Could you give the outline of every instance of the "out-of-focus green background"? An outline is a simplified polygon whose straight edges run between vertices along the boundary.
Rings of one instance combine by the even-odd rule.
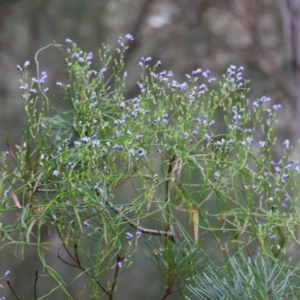
[[[300,0],[224,0],[220,1],[202,0],[88,0],[50,0],[46,1],[30,0],[0,0],[0,149],[5,150],[4,134],[8,132],[12,144],[18,144],[23,130],[27,125],[19,84],[21,73],[16,69],[16,65],[23,65],[26,60],[32,61],[29,69],[35,78],[34,54],[42,47],[54,41],[63,44],[66,38],[73,39],[83,50],[95,53],[102,43],[117,45],[118,36],[129,33],[135,36],[126,57],[126,68],[129,73],[129,83],[128,96],[136,95],[139,70],[138,63],[141,56],[151,56],[154,61],[162,60],[162,70],[172,70],[176,80],[184,80],[185,74],[199,68],[211,70],[214,77],[220,77],[231,64],[245,67],[245,78],[250,79],[251,90],[249,97],[253,100],[264,95],[271,97],[274,104],[279,102],[283,107],[278,128],[279,139],[289,139],[294,142],[299,139],[300,101],[300,20]],[[162,295],[164,284],[155,266],[146,260],[140,252],[134,258],[134,268],[125,271],[119,281],[119,290],[116,299],[158,299],[158,295]],[[35,269],[42,272],[37,262],[37,256],[34,246],[31,253],[29,247],[23,254],[19,252],[16,258],[11,252],[14,248],[8,248],[6,254],[2,253],[0,260],[0,277],[7,269],[11,270],[11,281],[22,296],[21,299],[32,299]],[[60,95],[54,82],[63,81],[66,76],[63,53],[53,48],[40,56],[40,71],[47,71],[51,90],[50,95]],[[81,281],[71,282],[72,275],[79,274],[57,261],[56,266],[66,271],[66,280],[76,296],[85,282]],[[39,289],[40,295],[54,287],[41,277]],[[14,299],[6,286],[6,299]],[[55,253],[56,249],[52,246],[48,253]],[[167,299],[180,299],[175,295]],[[50,237],[45,229],[45,239]]]

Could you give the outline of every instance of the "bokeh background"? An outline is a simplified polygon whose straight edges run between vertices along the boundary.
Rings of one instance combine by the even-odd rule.
[[[279,140],[290,139],[294,144],[300,137],[300,0],[224,0],[220,1],[202,0],[91,0],[50,0],[46,1],[30,0],[0,0],[0,150],[5,150],[4,134],[8,133],[12,144],[18,144],[24,127],[28,126],[19,86],[20,72],[16,70],[16,65],[23,65],[26,60],[31,61],[30,70],[35,78],[34,54],[42,47],[54,41],[63,44],[66,38],[73,39],[84,51],[90,51],[96,54],[102,43],[109,43],[115,46],[119,36],[129,33],[135,36],[125,58],[129,75],[128,98],[136,93],[139,70],[138,63],[141,56],[151,56],[154,61],[161,60],[163,64],[161,69],[172,70],[176,80],[183,81],[186,73],[199,68],[211,70],[214,77],[220,77],[230,64],[245,67],[245,77],[251,81],[249,97],[252,101],[265,95],[272,98],[272,104],[280,103],[282,107],[277,132]],[[120,292],[116,299],[157,299],[165,285],[153,264],[145,260],[143,254],[136,254],[135,261],[141,267],[126,271],[120,279]],[[16,257],[12,254],[13,249],[7,249],[6,256],[2,254],[0,260],[0,277],[7,269],[11,270],[12,280],[23,299],[32,299],[32,288],[34,281],[34,272],[38,267],[36,253],[27,252]],[[63,81],[66,75],[63,55],[56,49],[52,49],[40,56],[40,69],[47,71],[52,94],[56,93],[55,81]],[[70,288],[76,296],[81,283],[70,284]],[[52,288],[48,281],[40,289],[46,291]],[[6,299],[14,299],[10,292],[5,288]],[[56,267],[67,268],[59,262]],[[292,155],[297,157],[299,153],[295,150]],[[180,299],[175,295],[167,299]],[[73,299],[85,299],[78,296]],[[72,269],[69,274],[76,274]]]

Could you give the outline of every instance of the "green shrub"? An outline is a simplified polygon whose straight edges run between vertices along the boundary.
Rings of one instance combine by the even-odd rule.
[[[42,265],[42,273],[37,273],[32,293],[37,300],[60,291],[65,299],[113,299],[122,273],[127,267],[129,273],[139,267],[132,256],[137,251],[143,252],[163,275],[165,288],[161,293],[161,300],[177,292],[187,299],[193,295],[199,299],[298,299],[299,290],[297,266],[290,263],[291,253],[287,248],[292,245],[295,257],[299,248],[298,234],[299,220],[298,204],[300,163],[288,159],[288,151],[292,148],[287,139],[283,144],[283,155],[279,162],[272,162],[272,149],[276,142],[275,129],[279,105],[271,105],[267,96],[252,102],[247,99],[248,90],[242,67],[230,66],[220,82],[210,76],[210,71],[198,69],[186,75],[186,82],[174,81],[172,72],[164,69],[160,61],[152,62],[151,58],[141,58],[139,65],[141,70],[136,97],[128,100],[126,83],[127,75],[124,56],[132,37],[119,38],[119,48],[114,51],[104,44],[98,54],[101,65],[100,72],[92,69],[93,54],[83,52],[73,41],[67,40],[67,49],[54,43],[42,49],[36,54],[37,78],[30,79],[27,61],[23,68],[17,66],[23,75],[21,85],[29,126],[24,132],[20,146],[12,147],[7,136],[7,148],[1,157],[2,197],[0,211],[2,216],[1,231],[2,248],[15,246],[15,255],[23,254],[25,249],[36,249],[38,258]],[[41,51],[46,51],[51,46],[61,49],[66,57],[67,82],[57,82],[56,92],[47,88],[47,73],[40,71],[38,57]],[[85,280],[86,284],[78,294],[72,293],[64,279],[65,270],[73,268],[78,271],[72,278],[74,282]],[[36,295],[40,276],[48,275],[56,286],[44,295]],[[58,102],[53,95],[62,92],[66,95],[59,101],[67,107],[62,111],[49,109]],[[11,294],[17,294],[13,281],[15,274],[10,274],[13,282],[8,281]],[[257,141],[257,135],[260,131],[265,136],[264,141]],[[46,230],[49,234],[47,239],[41,233]],[[57,262],[64,265],[64,269],[58,266]],[[22,295],[16,295],[16,299],[22,299]]]

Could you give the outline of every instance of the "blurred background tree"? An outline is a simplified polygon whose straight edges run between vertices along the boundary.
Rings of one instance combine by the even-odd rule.
[[[251,80],[251,93],[249,97],[253,100],[264,95],[270,96],[275,103],[281,103],[284,108],[278,128],[278,139],[289,139],[296,142],[300,137],[299,129],[300,111],[300,28],[300,0],[254,0],[250,1],[236,0],[213,1],[205,0],[180,0],[176,1],[166,0],[145,0],[137,1],[129,0],[91,1],[73,0],[64,1],[54,0],[45,1],[29,0],[19,1],[0,0],[0,102],[0,149],[5,150],[4,134],[9,133],[13,144],[18,143],[23,128],[28,126],[18,83],[20,75],[15,66],[33,58],[37,50],[54,40],[60,44],[68,37],[80,45],[84,50],[95,52],[103,42],[116,45],[118,36],[130,33],[135,39],[128,52],[126,58],[130,86],[128,96],[134,96],[138,88],[136,83],[139,72],[138,62],[141,56],[150,56],[155,60],[162,60],[163,69],[174,71],[176,80],[183,80],[185,73],[197,68],[208,69],[217,77],[231,64],[245,66],[245,77]],[[128,278],[122,277],[119,284],[123,283],[126,288],[122,290],[123,299],[155,299],[159,287],[161,283],[153,266],[149,263]],[[24,253],[28,258],[24,261],[13,260],[13,256],[8,252],[7,259],[1,258],[0,270],[4,275],[5,269],[18,270],[21,282],[23,276],[34,276],[35,269],[34,260],[35,253]],[[58,59],[55,48],[50,55],[41,58],[41,70],[47,70],[53,89],[56,81],[62,81],[67,74],[61,72],[63,61]],[[145,291],[143,280],[147,281],[148,287]],[[34,63],[30,67],[34,75]]]

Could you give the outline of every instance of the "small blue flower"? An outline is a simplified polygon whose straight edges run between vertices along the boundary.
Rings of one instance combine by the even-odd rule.
[[[91,52],[89,52],[86,59],[89,61],[90,59],[91,61],[93,57],[93,53]]]
[[[162,64],[160,60],[156,62],[158,63],[155,64],[156,67],[162,66],[160,65]]]
[[[83,137],[82,140],[83,143],[85,144],[89,142],[90,142],[91,138],[89,137]]]
[[[192,70],[192,74],[193,76],[202,72],[202,69],[199,68],[193,71]]]
[[[54,170],[52,174],[54,177],[58,177],[59,176],[59,172],[56,170]]]
[[[130,34],[126,34],[125,36],[127,40],[132,41],[134,40],[133,36]]]
[[[276,173],[280,173],[281,171],[281,169],[277,166],[276,168],[275,166],[275,171]]]
[[[85,220],[83,223],[84,226],[86,227],[90,227],[91,226],[89,222]]]
[[[210,140],[210,137],[206,132],[204,136],[206,140]]]
[[[289,140],[285,140],[283,143],[283,146],[287,149],[289,149],[290,145],[290,144]]]
[[[130,239],[133,238],[133,234],[132,234],[128,232],[126,234],[126,239]]]
[[[209,70],[205,70],[207,71],[202,72],[203,77],[208,77],[210,75],[210,71]]]
[[[217,80],[215,79],[217,78],[210,78],[207,82],[210,84],[211,83]]]

